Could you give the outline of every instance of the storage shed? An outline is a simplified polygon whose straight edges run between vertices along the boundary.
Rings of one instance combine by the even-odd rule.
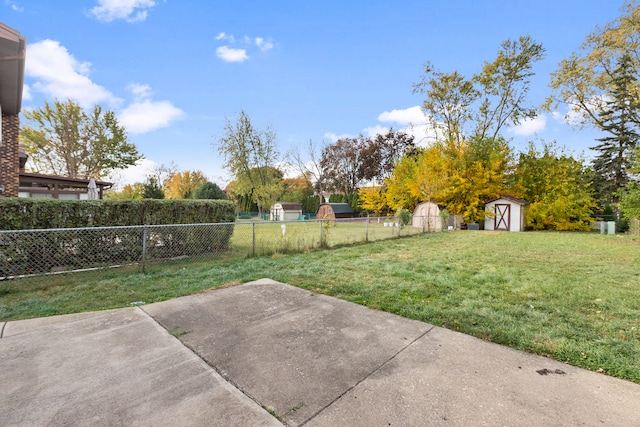
[[[440,208],[435,202],[424,202],[417,205],[413,212],[412,227],[419,228],[425,231],[441,231],[443,228],[443,223],[442,218],[440,215]]]
[[[515,232],[524,231],[524,214],[525,208],[529,203],[526,201],[508,196],[503,196],[489,201],[485,205],[485,219],[484,230],[498,230]]]
[[[324,203],[319,205],[316,215],[316,219],[321,220],[326,218],[330,219],[349,218],[353,218],[355,214],[349,203]]]
[[[270,208],[270,221],[291,221],[300,220],[302,216],[302,207],[300,203],[290,202],[277,202]]]

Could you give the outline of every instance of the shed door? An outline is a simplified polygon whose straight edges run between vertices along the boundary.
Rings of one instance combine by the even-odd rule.
[[[495,217],[494,222],[495,220],[494,229],[497,230],[503,230],[510,231],[509,223],[510,224],[510,204],[495,204]]]

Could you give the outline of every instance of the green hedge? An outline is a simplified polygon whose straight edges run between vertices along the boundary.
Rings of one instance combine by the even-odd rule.
[[[232,222],[236,219],[233,202],[220,200],[160,200],[154,199],[132,200],[98,200],[94,201],[10,198],[0,198],[0,230],[16,230],[89,227],[96,226],[118,226],[207,223],[219,223]]]
[[[0,231],[0,278],[65,270],[73,270],[134,263],[186,256],[193,256],[227,251],[234,228],[235,213],[233,202],[217,200],[196,200],[70,201],[27,199],[0,199],[0,228],[12,231]],[[147,227],[118,227],[105,229],[96,227],[134,226],[147,225]],[[192,226],[185,226],[179,224],[201,224]]]

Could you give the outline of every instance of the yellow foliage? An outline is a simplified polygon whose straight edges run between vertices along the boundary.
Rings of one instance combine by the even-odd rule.
[[[135,183],[133,184],[128,184],[123,187],[122,191],[118,192],[113,191],[109,191],[106,196],[109,200],[125,200],[142,199],[144,190],[142,183]]]
[[[360,206],[365,210],[379,214],[385,214],[390,211],[383,187],[379,186],[373,187],[364,187],[359,189],[358,193]]]
[[[200,171],[192,171],[194,172],[188,171],[179,172],[171,176],[165,183],[165,194],[168,199],[180,199],[193,198],[196,190],[208,181],[205,175]]]

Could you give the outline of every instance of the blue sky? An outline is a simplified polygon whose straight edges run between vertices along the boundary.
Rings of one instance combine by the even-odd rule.
[[[502,40],[528,35],[546,48],[546,58],[536,64],[529,102],[539,106],[549,93],[549,75],[561,60],[577,49],[587,34],[619,16],[622,0],[433,0],[360,1],[230,0],[65,0],[0,0],[0,21],[18,30],[28,40],[23,108],[40,107],[47,100],[73,98],[89,109],[95,102],[114,111],[145,158],[138,167],[114,177],[119,185],[142,180],[151,166],[173,162],[182,170],[201,170],[213,181],[223,186],[230,178],[212,144],[222,134],[226,116],[232,119],[243,109],[259,129],[270,125],[277,133],[280,153],[313,140],[317,144],[343,136],[370,135],[392,126],[399,130],[421,121],[421,96],[412,94],[412,84],[418,81],[426,60],[446,72],[457,70],[469,77],[479,71],[484,61],[493,61]],[[536,120],[505,132],[516,150],[524,148],[529,140],[556,141],[575,153],[589,157],[597,132],[572,128],[550,113],[544,113]],[[424,130],[414,125],[417,140],[422,138]]]

